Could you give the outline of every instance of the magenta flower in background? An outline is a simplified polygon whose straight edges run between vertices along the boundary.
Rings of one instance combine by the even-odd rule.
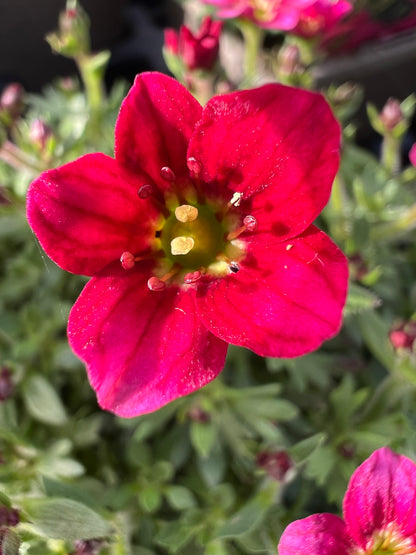
[[[289,31],[295,28],[298,24],[301,11],[309,6],[315,4],[316,0],[202,0],[206,3],[214,6],[218,9],[216,13],[219,17],[227,19],[232,18],[242,18],[249,19],[262,28]]]
[[[223,23],[219,21],[214,21],[209,17],[205,17],[202,21],[198,32],[194,34],[185,24],[181,26],[179,32],[172,29],[165,29],[165,48],[172,54],[176,55],[181,59],[188,70],[202,69],[211,70],[215,63],[218,57],[219,47],[219,39]]]
[[[330,30],[334,28],[346,15],[352,11],[352,3],[346,0],[317,0],[300,11],[298,23],[293,32],[304,37],[308,38],[326,34]]]
[[[343,507],[344,519],[328,513],[317,514],[290,524],[283,533],[278,548],[278,555],[414,555],[416,551],[416,464],[405,456],[399,455],[385,447],[376,451],[353,473],[344,498]]]
[[[330,239],[311,224],[327,202],[339,161],[340,129],[322,95],[274,84],[212,98],[204,108],[177,81],[158,73],[139,74],[121,108],[115,131],[115,159],[100,153],[88,154],[61,167],[43,173],[29,188],[27,203],[28,221],[46,252],[64,270],[93,277],[85,287],[69,315],[68,335],[73,351],[86,363],[90,380],[102,407],[126,417],[153,411],[172,400],[196,390],[214,379],[223,368],[228,343],[244,346],[263,356],[293,357],[312,351],[339,331],[347,287],[347,261]]]

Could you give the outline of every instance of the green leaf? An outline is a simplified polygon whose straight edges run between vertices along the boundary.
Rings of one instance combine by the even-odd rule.
[[[140,504],[145,511],[150,513],[158,509],[161,503],[162,499],[160,491],[152,485],[146,485],[139,494],[139,498]]]
[[[381,305],[381,301],[378,296],[368,289],[351,282],[349,286],[347,301],[345,308],[345,314],[356,314],[373,309]]]
[[[393,370],[395,365],[395,357],[393,349],[388,339],[389,328],[387,322],[377,313],[372,311],[370,312],[365,312],[356,316],[362,335],[367,346],[374,356],[389,370]]]
[[[165,493],[166,498],[169,503],[174,509],[181,510],[192,508],[196,506],[196,502],[195,498],[193,494],[187,487],[173,485],[166,488]]]
[[[257,528],[263,521],[268,511],[273,500],[274,493],[278,486],[275,482],[269,489],[261,492],[253,499],[247,503],[220,527],[215,537],[217,538],[232,537],[237,537],[247,533]]]
[[[212,423],[208,422],[199,422],[195,421],[191,423],[190,432],[190,436],[192,444],[195,449],[200,456],[205,457],[210,453],[213,446],[217,437],[217,429]]]
[[[43,423],[58,426],[65,424],[67,421],[67,416],[63,405],[56,392],[48,381],[42,375],[32,375],[25,382],[23,388],[23,395],[26,408],[33,418]]]
[[[288,449],[288,451],[296,463],[300,463],[304,462],[307,458],[311,456],[313,452],[325,442],[326,438],[326,434],[322,433],[319,433],[314,435],[299,442],[293,446]]]
[[[69,541],[80,540],[85,540],[109,536],[112,532],[111,525],[97,513],[91,509],[80,503],[70,499],[58,498],[49,498],[47,499],[26,499],[21,504],[23,509],[27,514],[28,519],[33,525],[38,532],[49,538],[60,539]]]

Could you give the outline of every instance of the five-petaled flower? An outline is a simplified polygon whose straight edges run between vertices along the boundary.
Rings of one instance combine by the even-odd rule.
[[[290,524],[283,533],[278,548],[279,555],[414,555],[416,551],[416,464],[405,456],[399,455],[384,447],[374,452],[352,475],[343,503],[344,519],[330,513],[316,514]]]
[[[27,209],[29,222],[47,254],[65,270],[92,277],[69,314],[68,337],[73,350],[86,364],[101,407],[126,417],[149,412],[212,381],[223,368],[228,343],[244,346],[263,356],[294,357],[315,349],[339,330],[347,286],[347,265],[345,257],[332,241],[312,224],[328,200],[339,161],[339,127],[322,95],[274,84],[213,98],[204,108],[176,80],[158,73],[140,74],[121,107],[115,131],[115,159],[100,153],[89,154],[40,176],[29,188]]]
[[[298,25],[300,17],[301,11],[309,6],[313,5],[318,0],[204,0],[205,3],[216,6],[218,16],[226,19],[233,18],[242,18],[250,20],[260,27],[268,29],[275,29],[288,31],[293,29]]]

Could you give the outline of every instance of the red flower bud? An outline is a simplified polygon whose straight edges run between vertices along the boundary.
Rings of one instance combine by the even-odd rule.
[[[12,83],[6,86],[1,95],[0,100],[0,108],[6,110],[10,115],[12,119],[17,119],[21,115],[23,108],[23,100],[24,90],[21,84],[17,83]]]
[[[205,17],[198,31],[194,34],[186,25],[182,25],[178,33],[172,29],[165,30],[165,47],[167,51],[181,58],[188,70],[202,69],[211,70],[217,60],[219,48],[219,38],[222,27],[222,22],[214,21],[209,17]]]
[[[416,321],[410,321],[406,322],[403,322],[393,327],[389,334],[389,338],[392,345],[394,349],[398,350],[413,351],[413,345],[416,338]]]
[[[256,460],[257,466],[258,466],[265,470],[268,476],[274,480],[279,481],[283,481],[288,471],[292,468],[293,464],[287,453],[283,451],[263,451],[258,454]]]
[[[384,107],[380,115],[380,119],[387,131],[392,131],[402,120],[403,122],[404,116],[400,104],[398,100],[393,98],[389,98]]]

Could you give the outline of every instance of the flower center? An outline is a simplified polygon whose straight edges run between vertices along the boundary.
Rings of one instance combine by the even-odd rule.
[[[176,208],[174,212],[167,219],[160,234],[162,248],[167,258],[184,269],[191,271],[197,270],[201,267],[207,267],[214,262],[219,254],[223,251],[225,246],[223,225],[217,219],[213,211],[206,205],[199,205],[195,206],[184,204]]]
[[[249,4],[250,4],[253,11],[254,17],[259,21],[269,22],[269,21],[273,20],[276,15],[278,8],[279,3],[280,5],[280,0],[249,0]]]
[[[370,541],[369,545],[364,551],[360,550],[356,551],[351,555],[416,555],[416,549],[410,538],[405,538],[395,530],[391,529],[387,529],[382,531],[377,532]]]
[[[258,223],[253,215],[242,213],[240,206],[243,198],[242,192],[234,192],[229,202],[224,204],[224,199],[206,200],[200,186],[199,175],[202,169],[202,163],[191,157],[186,159],[191,179],[188,187],[177,189],[175,173],[167,166],[160,169],[161,178],[170,185],[167,191],[162,191],[154,184],[143,184],[137,192],[139,199],[148,199],[159,212],[160,217],[155,226],[154,246],[142,253],[122,252],[120,258],[121,267],[127,271],[132,270],[137,263],[147,260],[155,261],[153,273],[146,283],[151,291],[162,291],[170,285],[187,286],[199,281],[203,276],[215,279],[240,271],[240,264],[245,255],[245,243],[238,238],[243,234],[256,232]]]

